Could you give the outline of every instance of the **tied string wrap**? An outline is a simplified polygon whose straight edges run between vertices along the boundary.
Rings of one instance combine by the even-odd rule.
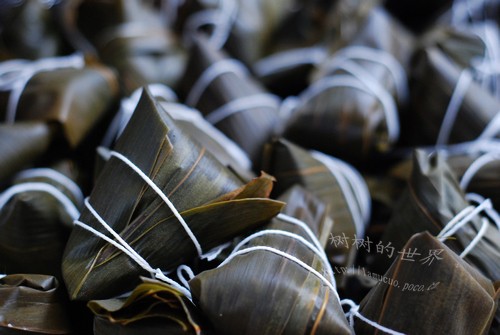
[[[341,300],[336,289],[336,285],[332,269],[324,251],[315,235],[305,223],[297,219],[284,214],[278,214],[277,218],[285,222],[296,225],[302,228],[313,243],[306,240],[301,236],[296,234],[281,230],[264,230],[251,235],[244,239],[235,247],[231,253],[218,267],[219,268],[229,263],[235,257],[257,251],[263,251],[272,253],[285,258],[293,262],[315,276],[327,287],[331,290],[341,305],[348,305],[352,308],[345,314],[352,328],[354,325],[354,315],[377,329],[392,335],[404,335],[404,334],[390,329],[374,322],[366,318],[359,313],[359,307],[351,300],[347,299]],[[322,274],[296,257],[287,253],[272,247],[264,246],[258,246],[244,247],[248,242],[255,238],[266,235],[279,235],[291,238],[302,244],[314,252],[320,259],[327,273],[328,279]]]
[[[70,192],[77,202],[79,206],[83,205],[84,196],[80,188],[74,181],[58,171],[50,168],[31,168],[33,169],[24,170],[18,173],[14,178],[15,182],[22,179],[33,178],[46,178],[52,180],[57,183],[63,186]]]
[[[280,103],[280,99],[276,96],[266,93],[261,93],[239,98],[231,101],[223,105],[211,112],[205,117],[208,122],[214,125],[234,114],[252,109],[259,108],[266,108],[278,110]]]
[[[499,231],[500,231],[500,216],[499,214],[494,207],[484,207],[484,212],[491,220],[496,226]],[[468,202],[474,203],[478,205],[485,201],[486,199],[482,196],[478,194],[474,193],[467,193],[465,197]]]
[[[451,24],[458,30],[473,34],[480,38],[485,47],[484,57],[478,57],[471,60],[471,68],[474,72],[474,79],[484,88],[490,91],[498,98],[500,98],[500,41],[498,25],[495,21],[496,19],[495,14],[500,7],[497,0],[474,1],[468,0],[454,0],[451,11]]]
[[[489,152],[482,155],[473,162],[467,169],[463,175],[460,181],[460,186],[463,190],[467,189],[467,188],[471,181],[478,172],[484,167],[488,164],[492,162],[499,161],[500,159],[500,152]]]
[[[49,71],[64,68],[82,68],[86,65],[82,54],[73,54],[73,55],[62,57],[45,58],[35,61],[31,61],[18,59],[5,61],[0,63],[0,90],[5,90],[10,92],[7,104],[6,115],[6,123],[13,124],[15,121],[18,103],[21,96],[29,80],[37,73],[43,71]]]
[[[445,113],[438,135],[436,143],[437,146],[441,146],[446,144],[448,142],[451,131],[453,128],[458,113],[461,105],[469,87],[473,79],[471,72],[468,70],[463,70],[460,75],[451,97],[450,101],[446,109]]]
[[[239,8],[237,2],[234,0],[216,0],[217,3],[214,8],[214,1],[206,0],[198,0],[201,4],[207,7],[213,7],[192,14],[187,20],[185,25],[183,38],[186,45],[189,45],[190,41],[190,37],[196,35],[195,32],[202,27],[209,25],[214,27],[209,37],[210,43],[218,49],[221,49],[227,41],[229,37],[237,16]]]
[[[235,99],[226,103],[207,114],[205,118],[208,122],[214,125],[234,114],[257,108],[269,108],[278,110],[281,102],[277,96],[267,93],[259,93]],[[186,104],[194,107],[211,83],[223,74],[232,73],[242,77],[248,77],[249,73],[248,69],[240,62],[234,59],[222,59],[212,64],[204,70],[193,85],[186,99]]]
[[[112,239],[86,224],[78,220],[75,221],[75,224],[99,237],[119,249],[127,255],[146,271],[150,273],[153,277],[171,285],[179,290],[191,300],[191,294],[189,290],[167,276],[165,272],[158,268],[154,268],[141,256],[117,233],[113,230],[92,206],[87,198],[84,205],[98,221],[116,240]],[[215,248],[208,252],[204,253],[198,240],[185,221],[172,203],[159,187],[142,171],[131,161],[122,154],[115,151],[108,151],[107,154],[110,158],[115,157],[124,163],[142,178],[158,195],[165,202],[186,232],[195,247],[200,259],[214,260],[229,244],[227,243]],[[179,269],[186,269],[184,267]]]
[[[299,48],[275,53],[267,57],[261,59],[254,64],[253,69],[258,77],[263,77],[271,75],[287,69],[302,65],[312,65],[317,66],[325,60],[327,56],[327,53],[324,47],[312,46],[314,47]]]
[[[375,97],[379,102],[385,117],[389,143],[395,143],[399,137],[399,121],[398,112],[395,100],[386,88],[369,72],[354,60],[370,61],[383,65],[389,72],[394,81],[398,98],[403,102],[406,98],[408,93],[406,74],[404,70],[397,60],[391,55],[383,51],[359,46],[344,48],[325,64],[326,71],[341,71],[346,72],[341,74],[334,74],[323,77],[315,81],[303,92],[297,97],[290,97],[286,99],[282,105],[280,113],[283,119],[287,120],[295,112],[308,103],[314,98],[330,89],[347,87],[359,90]]]
[[[463,175],[460,181],[460,186],[463,191],[465,191],[476,174],[484,167],[490,163],[500,161],[500,151],[490,151],[478,157],[467,169]],[[500,216],[496,210],[492,207],[486,207],[484,211],[493,221],[497,226],[500,231]],[[467,193],[465,198],[469,201],[474,202],[479,204],[485,201],[484,197],[480,195],[473,193]]]
[[[326,166],[331,173],[335,178],[344,196],[355,225],[357,236],[363,237],[365,233],[365,227],[370,218],[371,208],[371,200],[368,188],[362,176],[350,165],[340,160],[317,151],[311,151],[312,156]]]
[[[154,268],[139,254],[117,233],[112,229],[92,206],[86,198],[85,200],[85,206],[90,212],[101,224],[116,240],[112,239],[86,224],[78,220],[74,220],[74,224],[94,234],[112,245],[127,255],[146,271],[150,273],[153,277],[170,285],[182,292],[185,296],[191,300],[191,292],[173,280],[165,275],[167,274],[159,268]]]
[[[500,98],[500,38],[497,24],[496,26],[492,21],[488,22],[475,23],[472,27],[472,32],[481,39],[485,46],[485,50],[484,57],[478,57],[471,60],[471,68],[474,72],[474,79],[485,89],[489,91],[498,98]]]
[[[442,243],[447,239],[454,234],[482,212],[493,208],[492,204],[490,199],[486,199],[477,206],[469,206],[465,208],[461,211],[451,220],[447,224],[437,236],[437,237]],[[482,238],[485,234],[489,224],[488,218],[481,217],[482,224],[479,230],[476,235],[471,241],[465,248],[459,256],[463,259],[473,249]]]
[[[500,132],[500,111],[498,111],[479,136],[475,139],[470,141],[453,144],[434,145],[432,146],[421,147],[419,148],[430,153],[438,151],[445,156],[454,154],[458,155],[465,154],[475,154],[479,153],[483,154],[488,153],[500,153],[500,140],[495,138]],[[414,150],[414,148],[404,149],[398,151],[404,156],[406,156]]]
[[[493,23],[489,22],[479,24],[465,25],[466,29],[474,34],[481,39],[485,46],[484,56],[472,59],[470,67],[462,71],[454,89],[443,119],[436,144],[439,146],[447,143],[456,118],[469,87],[473,81],[477,82],[481,87],[490,92],[499,99],[500,97],[500,47],[498,29]],[[497,134],[500,128],[499,111],[497,111],[496,115],[490,122],[478,139],[491,139]],[[461,8],[468,8],[469,1],[461,2]]]
[[[247,77],[249,73],[247,68],[240,62],[234,59],[223,59],[213,63],[208,67],[206,68],[193,85],[186,99],[186,104],[191,106],[195,106],[198,102],[202,95],[211,83],[217,78],[223,74],[228,73],[234,73],[243,77]]]
[[[405,334],[388,328],[377,323],[363,316],[359,311],[359,306],[353,301],[349,299],[341,299],[341,305],[350,307],[349,311],[345,314],[348,319],[351,327],[354,328],[354,317],[356,317],[375,328],[384,332],[388,334],[395,335],[405,335]]]
[[[63,210],[69,215],[72,220],[76,220],[80,215],[80,211],[70,198],[56,187],[46,182],[21,182],[10,187],[0,194],[0,211],[15,195],[26,192],[43,192],[48,194],[55,198],[62,206]],[[75,198],[78,204],[83,203],[83,195],[79,187],[70,179],[64,175],[54,170],[46,168],[41,168],[37,169],[31,169],[23,171],[16,175],[13,179],[18,180],[22,178],[31,178],[44,177],[52,180],[69,190]]]
[[[408,99],[408,79],[405,71],[403,67],[393,55],[385,51],[363,46],[350,46],[342,49],[335,54],[331,60],[326,63],[326,70],[332,70],[341,69],[345,71],[350,72],[343,67],[343,64],[352,63],[356,60],[373,63],[381,65],[386,69],[393,80],[398,100],[404,102]],[[377,79],[357,63],[353,63],[359,68],[355,71],[363,70],[360,74],[367,76],[367,80],[378,82]],[[357,73],[351,73],[355,76],[360,78]],[[375,86],[375,84],[371,84],[370,85]]]
[[[285,258],[293,262],[315,276],[327,287],[332,291],[340,303],[340,298],[336,289],[336,285],[332,269],[327,259],[327,257],[317,238],[307,225],[302,221],[281,213],[276,218],[282,221],[301,227],[309,238],[309,242],[303,237],[297,234],[282,230],[276,229],[271,229],[260,231],[249,236],[244,239],[235,247],[231,253],[218,267],[219,268],[227,264],[237,256],[242,255],[256,251],[263,251],[272,253]],[[266,235],[273,235],[284,236],[295,240],[311,250],[319,258],[328,277],[328,279],[322,274],[296,257],[276,248],[265,246],[258,246],[244,247],[244,245],[254,239]]]

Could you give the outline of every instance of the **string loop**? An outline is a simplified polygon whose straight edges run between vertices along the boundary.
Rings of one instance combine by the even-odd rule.
[[[486,199],[481,203],[477,206],[469,206],[465,208],[461,211],[451,220],[447,224],[436,237],[442,242],[443,242],[455,233],[483,211],[494,208],[493,207],[490,199]],[[463,259],[477,244],[482,238],[486,232],[489,222],[486,218],[482,218],[482,223],[481,227],[475,237],[471,241],[464,249],[460,256]]]
[[[377,323],[363,316],[359,311],[359,306],[353,301],[349,299],[341,299],[341,305],[348,306],[350,307],[349,311],[345,314],[348,319],[351,327],[354,328],[354,317],[356,317],[375,328],[384,332],[388,334],[395,335],[405,335],[405,334],[388,328]]]

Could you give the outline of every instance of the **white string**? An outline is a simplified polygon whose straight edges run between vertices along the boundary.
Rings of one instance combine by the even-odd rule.
[[[117,241],[110,238],[79,220],[75,220],[74,224],[94,234],[112,245],[127,255],[146,271],[150,273],[154,277],[174,287],[184,294],[188,299],[192,300],[191,292],[164,274],[162,270],[158,268],[156,269],[152,268],[150,264],[141,256],[117,233],[113,230],[89,203],[88,199],[85,199],[85,205],[90,212],[98,221]]]
[[[319,257],[328,273],[330,281],[335,285],[335,281],[333,271],[328,271],[330,267],[327,259],[325,253],[318,249],[311,243],[305,239],[301,236],[297,234],[282,230],[276,229],[268,229],[260,231],[248,236],[235,246],[232,252],[236,252],[242,248],[246,244],[250,241],[256,238],[267,235],[279,235],[287,237],[296,240],[305,246],[309,249],[315,254]]]
[[[183,285],[189,290],[190,289],[189,282],[187,282],[195,277],[194,273],[190,267],[186,265],[182,264],[184,265],[180,265],[177,269],[177,276]],[[189,279],[189,280],[184,277],[184,273],[186,273]]]
[[[437,138],[436,145],[443,145],[447,143],[461,105],[469,87],[472,81],[472,76],[469,70],[463,70],[458,80],[445,113]]]
[[[195,106],[198,102],[200,98],[207,88],[215,79],[223,74],[228,73],[234,73],[238,75],[243,77],[247,77],[248,73],[247,69],[240,61],[233,59],[223,59],[211,64],[208,68],[206,68],[193,85],[186,99],[186,104],[191,106]]]
[[[324,255],[324,258],[326,258],[326,255],[323,248],[320,243],[316,236],[309,227],[306,223],[298,219],[282,213],[280,213],[275,217],[278,219],[287,223],[296,225],[302,228],[309,238],[314,244],[316,246],[317,250],[321,251]]]
[[[498,28],[498,26],[492,22],[485,21],[480,23],[474,23],[469,30],[470,30],[484,42],[485,50],[484,56],[480,59],[472,59],[471,63],[476,79],[482,86],[484,88],[490,91],[498,98],[500,98],[500,38]]]
[[[492,162],[500,161],[500,152],[490,152],[481,156],[474,161],[467,169],[463,175],[460,181],[460,186],[464,191],[468,186],[472,179],[483,167]]]
[[[451,22],[455,26],[459,26],[463,24],[466,24],[469,19],[473,21],[473,13],[478,11],[484,4],[484,0],[453,0]]]
[[[126,157],[119,153],[111,150],[109,153],[110,156],[113,156],[119,159],[136,172],[158,195],[165,202],[184,229],[191,240],[197,251],[198,255],[200,259],[206,259],[210,261],[216,258],[224,249],[228,247],[228,243],[218,246],[212,249],[205,253],[203,253],[201,246],[199,242],[194,234],[183,218],[172,203],[168,198],[154,182],[145,174],[131,161]]]
[[[493,207],[491,208],[485,208],[484,211],[497,227],[498,230],[500,230],[500,216],[498,212]],[[485,201],[484,197],[478,194],[474,193],[467,193],[465,197],[467,201],[479,204]]]
[[[372,62],[382,65],[388,70],[394,81],[397,95],[400,101],[406,101],[408,97],[408,81],[405,70],[395,57],[389,53],[385,51],[367,47],[365,46],[350,46],[342,49],[335,54],[331,60],[327,63],[326,68],[328,70],[334,69],[338,67],[338,65],[350,60],[360,60]],[[372,78],[374,77],[370,74]]]
[[[438,235],[437,237],[442,241],[446,240],[450,236],[452,235],[464,225],[486,208],[492,208],[491,199],[485,199],[478,207],[473,206],[469,206],[460,211],[457,215],[448,222]]]
[[[301,104],[302,103],[300,98],[296,96],[287,96],[282,102],[279,109],[279,117],[282,121],[283,120],[282,124],[285,125],[291,117],[295,111],[297,111]]]
[[[77,219],[80,215],[79,211],[73,203],[65,194],[55,187],[49,184],[40,182],[27,182],[14,185],[10,187],[0,194],[0,209],[3,208],[12,197],[20,193],[27,192],[44,192],[52,195],[55,199],[61,203],[63,207],[66,212],[71,218],[73,220]]]
[[[24,4],[29,1],[23,0],[3,0],[1,1],[0,2],[0,8],[4,6],[8,8],[11,7],[16,7],[20,6]],[[38,0],[37,2],[46,9],[49,9],[60,2],[62,0]]]
[[[200,258],[204,258],[205,256],[202,251],[201,245],[189,227],[175,207],[168,198],[156,184],[141,170],[131,161],[123,155],[115,151],[111,151],[110,155],[117,158],[123,162],[133,170],[154,190],[167,205],[178,220],[186,232],[189,237],[192,241],[195,247]]]
[[[317,151],[310,151],[311,155],[327,167],[336,180],[344,196],[355,225],[356,231],[358,236],[363,237],[365,232],[365,226],[369,220],[371,208],[371,203],[369,191],[367,186],[360,174],[351,166],[346,163]]]
[[[207,115],[205,117],[207,121],[214,125],[220,122],[230,116],[237,113],[246,111],[251,109],[260,108],[270,108],[275,109],[278,111],[280,103],[280,99],[276,96],[272,95],[268,93],[260,93],[252,95],[243,97],[232,100],[214,110]]]
[[[0,88],[4,90],[10,90],[6,111],[6,123],[11,124],[15,121],[18,103],[26,85],[31,78],[37,73],[43,71],[49,71],[62,68],[82,68],[85,64],[84,57],[80,54],[73,54],[73,55],[62,57],[44,58],[30,62],[22,60],[11,60],[0,63]]]
[[[471,241],[468,245],[459,256],[463,258],[473,249],[486,233],[489,223],[489,222],[486,218],[482,218],[482,224],[480,229],[476,235]]]
[[[388,334],[395,335],[405,335],[404,333],[398,332],[394,330],[390,329],[364,317],[359,311],[359,306],[353,301],[349,299],[341,299],[341,305],[348,305],[350,308],[346,315],[349,321],[351,327],[354,328],[354,317],[357,317],[366,323],[377,329],[382,331]]]
[[[201,10],[203,11],[196,12],[190,15],[187,19],[184,25],[183,39],[184,45],[189,46],[192,42],[192,37],[196,36],[197,30],[203,26],[208,25],[215,25],[216,19],[217,21],[218,14],[216,10]]]
[[[478,137],[477,140],[490,139],[491,139],[497,135],[500,131],[500,111],[498,111],[495,115],[490,121],[483,131]]]
[[[154,98],[161,98],[166,101],[171,102],[176,102],[178,101],[178,97],[174,90],[168,86],[165,85],[160,83],[151,83],[153,84],[148,84],[147,88],[148,88],[151,94]],[[142,87],[141,89],[137,89],[133,94],[135,94],[138,96],[137,101],[139,101],[143,91]]]
[[[206,9],[191,15],[185,23],[185,30],[184,37],[185,43],[189,43],[189,37],[194,35],[199,28],[205,25],[213,25],[213,31],[209,38],[210,43],[217,49],[221,49],[229,37],[238,12],[238,7],[236,1],[232,0],[219,0],[218,7],[213,9]]]
[[[253,65],[253,69],[257,76],[262,77],[277,73],[286,69],[301,65],[305,65],[309,64],[316,65],[320,64],[326,57],[327,53],[324,47],[316,46],[311,47],[299,48],[278,52],[267,57],[261,59]]]
[[[480,204],[476,207],[472,206],[469,206],[465,208],[460,212],[451,220],[448,223],[436,237],[442,242],[443,242],[449,237],[456,233],[457,231],[470,221],[481,212],[492,208],[492,204],[490,199],[486,199]],[[487,219],[482,218],[482,225],[480,229],[476,235],[466,247],[460,255],[461,258],[465,257],[477,244],[485,234],[487,228],[489,223]]]
[[[460,155],[467,154],[478,154],[490,152],[500,152],[500,140],[494,139],[475,139],[475,140],[453,144],[444,145],[438,146],[425,146],[419,147],[419,150],[423,150],[429,153],[434,152],[438,152],[444,156]],[[409,153],[413,152],[414,148],[406,149],[399,150],[403,156],[407,156]]]
[[[312,244],[301,236],[297,234],[282,230],[274,229],[269,229],[255,233],[247,237],[237,244],[231,253],[218,267],[222,267],[230,261],[236,256],[259,250],[271,252],[286,258],[292,261],[312,273],[330,288],[340,302],[340,298],[336,290],[336,284],[333,273],[325,252],[317,238],[306,223],[296,218],[280,213],[276,218],[287,223],[293,224],[301,227],[312,242]],[[257,246],[240,249],[252,239],[271,234],[285,236],[297,240],[316,254],[322,262],[324,268],[328,274],[330,281],[317,271],[294,256],[274,248],[265,246]]]
[[[180,7],[184,5],[185,0],[161,0],[161,13],[169,27],[173,27],[177,20],[177,17]]]
[[[80,188],[73,180],[69,178],[65,175],[60,172],[50,168],[31,168],[33,169],[24,170],[15,175],[14,178],[15,181],[22,179],[33,178],[39,178],[39,177],[51,179],[52,180],[63,186],[70,191],[79,205],[83,205],[84,196]]]
[[[221,49],[227,41],[230,35],[232,27],[235,22],[237,16],[238,10],[238,6],[236,0],[220,0],[221,5],[218,14],[217,22],[214,30],[210,38],[210,39],[213,44],[217,49]]]
[[[11,60],[0,62],[0,89],[5,90],[10,90],[14,84],[15,84],[19,77],[30,63],[30,60],[20,59],[15,59]]]
[[[111,150],[108,148],[102,146],[98,146],[96,149],[97,154],[105,161],[108,161],[111,157],[111,153],[110,155]]]
[[[89,201],[87,197],[84,201],[85,206],[90,212],[107,231],[117,240],[120,246],[120,249],[128,254],[142,267],[146,269],[150,272],[156,272],[149,265],[149,263],[138,254],[119,234],[114,231],[93,207]]]
[[[373,87],[368,87],[363,79],[358,78],[350,75],[342,75],[327,76],[318,80],[312,84],[303,92],[299,95],[300,102],[299,106],[303,106],[308,102],[318,95],[331,88],[344,87],[354,88],[375,96],[381,104],[385,116],[389,142],[392,143],[396,142],[399,137],[399,123],[397,111],[393,98],[390,94],[383,90],[379,90]],[[364,77],[364,75],[360,75],[360,78]]]
[[[219,268],[225,265],[237,256],[246,254],[255,251],[265,251],[270,252],[285,258],[295,263],[306,270],[314,275],[324,283],[334,294],[340,302],[340,298],[333,284],[329,281],[321,274],[316,270],[296,257],[277,249],[271,247],[265,246],[255,246],[239,250],[235,253],[231,253],[218,267]]]
[[[330,63],[330,68],[333,69],[342,70],[348,73],[360,81],[372,94],[376,96],[381,103],[383,108],[382,108],[385,115],[388,132],[388,136],[391,143],[396,142],[399,136],[399,119],[396,104],[393,97],[385,87],[370,73],[357,63],[352,61],[347,60],[339,63],[334,62]]]

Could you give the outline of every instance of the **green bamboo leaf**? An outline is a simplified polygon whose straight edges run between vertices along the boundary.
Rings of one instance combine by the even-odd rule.
[[[403,254],[397,257],[388,271],[382,276],[370,273],[369,276],[377,276],[379,282],[361,302],[359,311],[364,317],[390,329],[407,334],[488,334],[491,323],[497,310],[497,300],[493,283],[463,260],[453,251],[427,232],[413,235],[402,249]],[[356,333],[368,334],[377,333],[377,329],[355,317],[355,327]],[[437,258],[424,260],[433,251],[438,251]],[[410,254],[414,251],[416,252],[412,258]]]
[[[95,335],[120,332],[122,334],[137,334],[138,332],[152,334],[163,334],[167,332],[171,334],[207,334],[207,325],[196,306],[180,292],[166,284],[152,279],[142,278],[142,283],[138,285],[128,297],[103,300],[94,300],[89,302],[88,306],[95,315],[94,326]]]
[[[354,235],[363,236],[355,217],[357,210],[354,203],[349,203],[338,178],[324,163],[312,156],[310,152],[284,139],[280,139],[266,146],[264,168],[276,178],[277,182],[273,191],[274,196],[282,194],[286,190],[296,184],[302,186],[321,200],[329,207],[329,216],[334,223],[331,232],[332,236],[340,236],[344,234],[349,238],[354,238]],[[351,245],[345,246],[337,246],[330,242],[326,247],[327,253],[332,264],[343,266],[349,266],[353,264],[356,251]]]
[[[0,268],[5,273],[32,273],[52,275],[61,279],[61,269],[62,256],[72,225],[72,221],[79,216],[79,208],[83,201],[83,195],[72,179],[76,179],[76,172],[71,169],[71,162],[65,160],[54,167],[61,171],[65,171],[66,175],[54,169],[44,168],[28,169],[17,174],[12,185],[0,194],[0,244]]]
[[[15,173],[23,168],[28,166],[46,153],[53,137],[53,133],[51,127],[42,123],[36,122],[20,122],[13,125],[8,125],[4,124],[0,125],[0,183],[4,182]]]
[[[24,274],[17,274],[15,275],[10,275],[0,278],[0,333],[8,335],[13,334],[27,333],[46,334],[71,334],[72,330],[69,323],[67,312],[67,301],[64,294],[56,278],[46,275]]]
[[[111,110],[118,97],[118,89],[116,75],[108,68],[101,65],[90,65],[80,69],[74,68],[58,69],[36,73],[28,82],[21,96],[17,107],[16,120],[25,121],[35,120],[58,124],[62,136],[71,148],[77,147],[106,116]]]
[[[244,199],[250,196],[254,197],[269,198],[275,181],[274,177],[262,172],[260,178],[254,178],[246,184],[232,192],[228,193],[212,202],[216,202],[225,200],[240,199]]]

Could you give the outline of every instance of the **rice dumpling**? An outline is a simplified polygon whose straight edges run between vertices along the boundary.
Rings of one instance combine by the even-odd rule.
[[[189,262],[198,257],[206,256],[209,251],[245,232],[256,228],[275,216],[284,204],[267,198],[272,190],[273,179],[265,174],[245,185],[229,170],[208,153],[206,149],[193,141],[177,127],[175,123],[146,90],[136,109],[97,180],[79,220],[80,225],[75,226],[68,242],[63,261],[63,275],[71,298],[80,300],[108,298],[126,291],[138,284],[139,276],[147,273],[137,262],[112,244],[108,243],[94,232],[108,234],[103,222],[113,230],[153,267],[169,271],[175,266]]]

